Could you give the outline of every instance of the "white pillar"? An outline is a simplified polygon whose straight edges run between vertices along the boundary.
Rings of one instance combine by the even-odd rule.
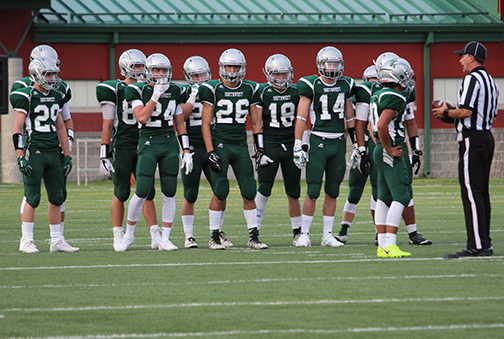
[[[9,102],[9,113],[1,116],[1,157],[2,183],[18,183],[22,182],[22,175],[18,169],[16,153],[13,148],[12,135],[14,118],[15,112]],[[15,81],[23,77],[23,63],[21,58],[12,58],[8,57],[8,85],[9,91]]]

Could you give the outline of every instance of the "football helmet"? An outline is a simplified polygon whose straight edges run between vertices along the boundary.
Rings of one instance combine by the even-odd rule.
[[[364,81],[368,81],[371,78],[378,78],[376,68],[374,65],[372,66],[367,67],[363,74],[363,79]]]
[[[29,65],[29,70],[30,80],[36,84],[47,90],[59,87],[61,80],[59,79],[58,74],[60,71],[54,60],[48,57],[40,57],[32,60]],[[48,79],[47,75],[49,73],[53,73],[53,77]]]
[[[146,78],[150,82],[162,84],[168,84],[171,82],[172,74],[172,69],[170,61],[166,56],[160,53],[155,53],[146,58],[145,65]],[[153,74],[152,69],[167,69],[167,74]]]
[[[55,63],[57,67],[59,67],[60,61],[58,58],[58,54],[54,48],[48,45],[40,45],[38,46],[37,46],[33,49],[32,50],[30,54],[30,61],[40,57],[47,57],[52,59]]]
[[[380,54],[378,58],[375,60],[373,60],[374,63],[376,67],[377,72],[379,72],[380,69],[385,62],[391,59],[399,58],[400,57],[396,54],[392,52],[385,52],[381,54]]]
[[[145,76],[145,69],[141,70],[135,70],[134,67],[138,65],[144,65],[145,67],[146,57],[143,52],[137,49],[129,49],[121,54],[118,61],[120,71],[123,76],[127,78],[132,78],[138,80],[142,80]]]
[[[211,80],[211,71],[207,61],[203,57],[199,56],[192,56],[186,60],[183,66],[183,70],[186,81],[189,85],[200,84],[205,82]],[[193,80],[192,76],[197,74],[200,75],[199,80]]]
[[[342,76],[344,69],[344,62],[342,54],[336,47],[328,46],[321,49],[318,53],[316,58],[316,62],[319,74],[327,78],[332,79],[338,80]],[[333,67],[328,67],[331,63]]]
[[[398,84],[402,87],[407,90],[412,90],[415,84],[413,77],[414,73],[409,63],[405,59],[401,58],[394,58],[388,60],[382,64],[381,69],[378,73],[378,79],[381,84],[394,83]]]
[[[293,69],[290,62],[289,58],[282,54],[274,54],[269,57],[266,61],[263,71],[266,76],[268,83],[273,87],[280,90],[284,90],[292,84],[294,76]],[[274,74],[287,74],[286,78],[279,79],[275,78]]]
[[[244,79],[246,72],[246,60],[242,52],[236,49],[230,48],[232,49],[228,49],[222,53],[219,59],[219,74],[222,79],[234,83]],[[225,66],[241,66],[238,72],[227,72]]]

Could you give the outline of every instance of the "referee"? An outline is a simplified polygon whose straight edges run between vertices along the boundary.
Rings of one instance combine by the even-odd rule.
[[[494,255],[490,235],[491,206],[489,194],[489,181],[490,171],[494,150],[494,139],[491,130],[497,111],[499,90],[492,77],[486,72],[484,65],[487,55],[487,50],[481,42],[471,41],[465,45],[464,50],[454,52],[461,56],[460,60],[463,70],[467,74],[463,80],[458,95],[458,107],[450,110],[445,103],[439,108],[433,110],[434,116],[439,119],[448,120],[454,119],[459,147],[459,181],[465,217],[467,237],[467,248],[460,251],[455,254],[447,254],[444,258],[452,258]]]

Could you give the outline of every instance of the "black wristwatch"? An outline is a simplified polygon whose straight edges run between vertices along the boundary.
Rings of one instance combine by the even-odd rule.
[[[449,109],[448,108],[444,110],[443,115],[445,118],[449,118],[448,111],[449,113]]]

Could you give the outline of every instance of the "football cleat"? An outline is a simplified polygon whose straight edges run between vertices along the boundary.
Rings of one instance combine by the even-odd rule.
[[[114,250],[117,252],[123,252],[127,250],[134,242],[134,236],[133,236],[128,233],[126,233],[122,239],[117,245],[117,247],[115,243],[114,246]]]
[[[186,239],[185,240],[185,245],[184,243],[185,248],[198,248],[198,243],[197,245],[196,241],[194,237],[190,237]]]
[[[321,242],[321,246],[328,247],[340,247],[344,246],[344,243],[341,242],[334,238],[331,233],[326,233],[322,238]]]
[[[384,258],[388,258],[389,256],[388,252],[381,247],[378,246],[377,249],[377,257]]]
[[[64,239],[63,237],[61,240],[55,243],[51,243],[50,248],[50,252],[75,252],[79,251],[79,248],[70,246]]]
[[[209,249],[214,250],[223,250],[226,248],[223,244],[222,246],[220,238],[219,230],[213,230],[211,233],[211,237],[209,243]]]
[[[413,232],[413,233],[409,235],[409,244],[412,245],[431,245],[433,241],[423,238],[422,235],[417,233],[418,232]]]
[[[350,225],[346,224],[342,224],[338,235],[335,236],[336,240],[344,244],[348,241],[348,231],[350,227]]]
[[[301,234],[298,240],[295,245],[297,247],[311,247],[311,242],[308,234]]]
[[[31,254],[35,253],[39,253],[39,251],[35,244],[33,240],[26,241],[25,242],[23,238],[21,238],[20,247],[20,251],[24,253],[28,253]]]
[[[301,228],[295,228],[297,229],[293,229],[293,246],[295,246],[298,240],[301,235]]]
[[[407,257],[411,256],[411,253],[407,252],[401,251],[398,246],[394,245],[390,245],[385,249],[387,253],[388,251],[388,257],[393,258],[398,258]]]
[[[233,247],[233,243],[228,239],[223,231],[219,231],[220,242],[223,246],[228,247]]]
[[[158,226],[151,226],[149,229],[149,231],[151,235],[151,248],[154,249],[159,249],[160,245],[161,245],[162,239],[160,232],[160,227]]]
[[[178,247],[171,242],[168,238],[163,238],[159,246],[158,250],[163,251],[174,251],[178,250]]]
[[[259,239],[259,230],[256,228],[252,228],[249,232],[249,239],[248,244],[249,248],[254,249],[267,249],[268,247],[266,244],[262,243]]]

